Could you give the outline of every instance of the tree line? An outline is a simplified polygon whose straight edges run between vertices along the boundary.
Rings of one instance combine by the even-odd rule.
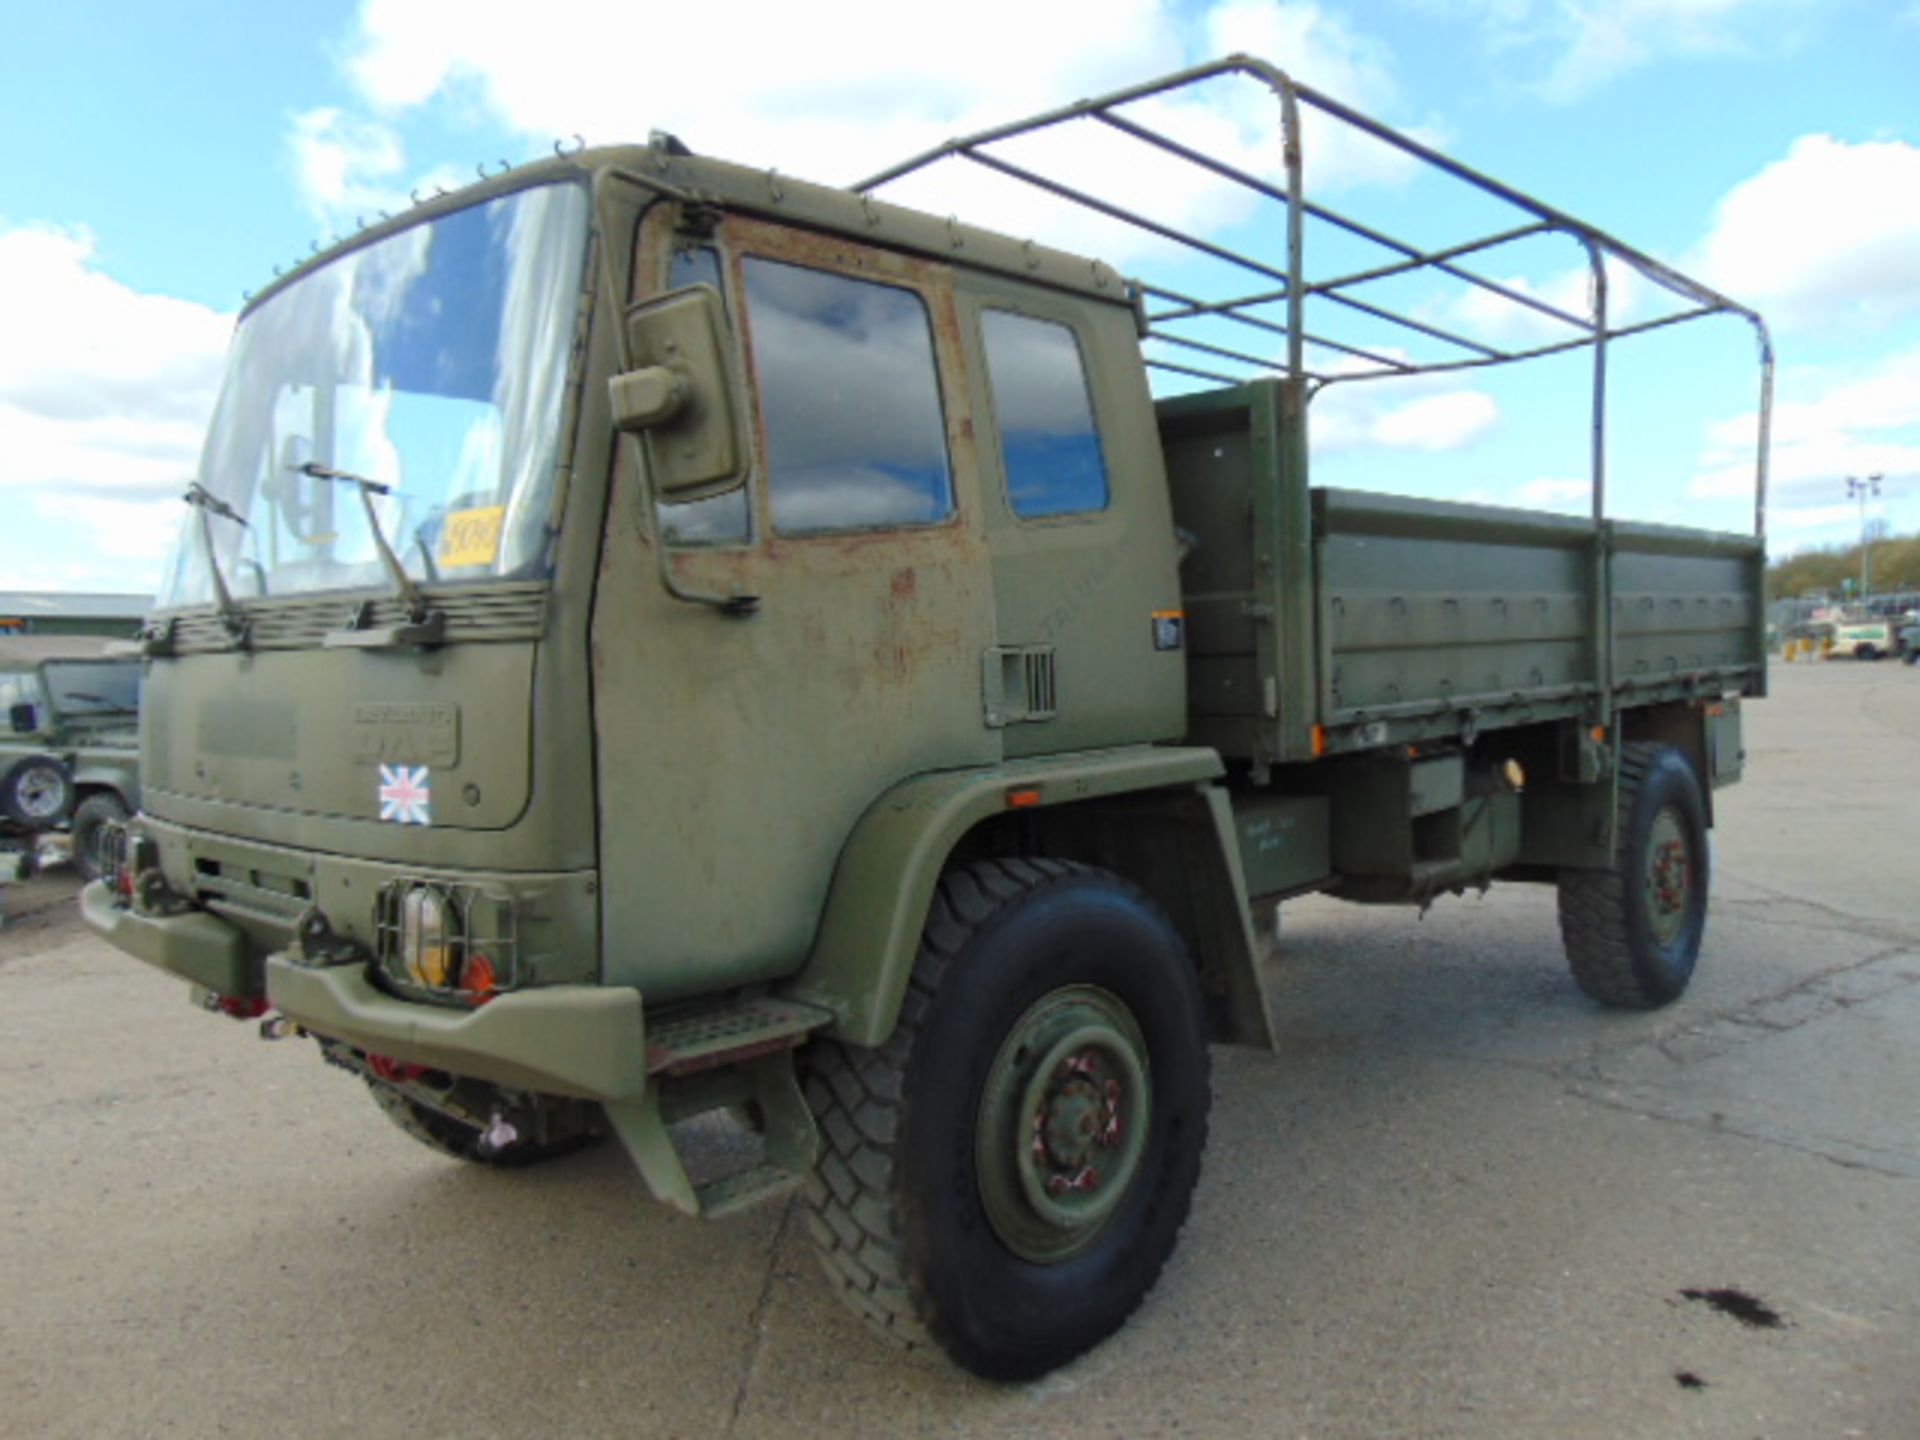
[[[1857,543],[1806,551],[1772,562],[1767,569],[1767,594],[1770,599],[1797,598],[1822,590],[1838,598],[1849,580],[1857,588],[1861,572],[1861,545]],[[1873,540],[1871,548],[1871,581],[1874,592],[1920,591],[1920,534]]]

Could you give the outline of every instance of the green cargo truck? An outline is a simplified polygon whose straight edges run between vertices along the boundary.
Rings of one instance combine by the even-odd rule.
[[[1309,892],[1409,905],[1500,879],[1555,884],[1573,980],[1603,1004],[1654,1008],[1686,989],[1706,925],[1713,791],[1740,775],[1740,698],[1765,692],[1761,524],[1738,536],[1608,520],[1598,439],[1587,519],[1311,487],[1307,403],[1325,384],[1419,371],[1405,356],[1324,334],[1316,316],[1395,316],[1368,288],[1382,275],[1429,274],[1514,297],[1470,262],[1500,237],[1429,252],[1360,226],[1385,257],[1357,272],[1314,272],[1304,224],[1348,223],[1304,191],[1300,113],[1352,127],[1517,214],[1524,233],[1569,235],[1593,266],[1597,301],[1565,338],[1509,350],[1399,317],[1474,365],[1589,353],[1597,425],[1612,348],[1635,331],[1722,315],[1758,328],[1757,317],[1600,233],[1376,125],[1242,56],[965,140],[848,190],[694,156],[675,140],[559,154],[424,203],[301,265],[243,312],[176,563],[147,633],[146,807],[82,907],[99,933],[272,1036],[305,1034],[421,1143],[473,1162],[518,1166],[616,1136],[659,1200],[710,1217],[798,1188],[834,1285],[883,1332],[993,1377],[1037,1375],[1110,1334],[1155,1282],[1187,1213],[1207,1134],[1210,1042],[1265,1046],[1276,903]],[[929,165],[979,162],[1206,257],[1237,277],[1215,298],[881,200],[876,192]],[[1245,254],[1006,161],[1000,142],[1061,124],[1101,125],[1282,213],[1279,242]],[[1194,86],[1254,83],[1271,91],[1283,164],[1269,180],[1154,132],[1130,106]],[[690,1174],[681,1121],[720,1111],[761,1135],[744,1171]],[[1627,325],[1606,316],[1606,264],[1630,263],[1675,304]],[[1189,392],[1153,402],[1150,370]]]

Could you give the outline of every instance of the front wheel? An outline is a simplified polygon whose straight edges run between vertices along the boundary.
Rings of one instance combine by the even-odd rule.
[[[1152,1287],[1174,1246],[1197,1180],[1211,1103],[1206,1028],[1197,971],[1172,923],[1133,886],[1109,873],[1057,860],[996,860],[954,869],[943,879],[926,925],[898,1028],[878,1051],[821,1041],[806,1054],[807,1093],[828,1143],[809,1191],[813,1237],[841,1294],[891,1339],[939,1345],[959,1365],[990,1379],[1015,1380],[1045,1374],[1117,1330]]]
[[[601,1139],[601,1133],[569,1115],[570,1125],[554,1127],[554,1133],[542,1138],[519,1138],[499,1145],[489,1144],[485,1129],[420,1102],[379,1078],[367,1075],[366,1082],[377,1106],[397,1127],[428,1148],[451,1158],[498,1168],[520,1168],[568,1155]]]
[[[1710,876],[1705,801],[1698,778],[1683,753],[1672,747],[1638,741],[1621,747],[1614,867],[1608,870],[1561,870],[1558,883],[1559,916],[1564,948],[1575,980],[1589,997],[1613,1007],[1651,1009],[1670,1003],[1685,991],[1694,972],[1706,922]]]

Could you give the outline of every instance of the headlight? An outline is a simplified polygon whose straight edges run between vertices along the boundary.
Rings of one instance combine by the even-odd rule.
[[[512,897],[458,882],[400,879],[385,884],[375,905],[376,949],[380,965],[401,988],[416,987],[479,1004],[519,984],[515,905]]]
[[[415,885],[407,890],[402,902],[400,920],[400,958],[408,975],[417,983],[435,988],[446,987],[452,978],[452,947],[449,934],[449,909],[446,899],[437,889]]]

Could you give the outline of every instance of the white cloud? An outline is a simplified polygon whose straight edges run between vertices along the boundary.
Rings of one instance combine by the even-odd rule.
[[[1464,450],[1492,432],[1500,421],[1499,405],[1491,394],[1464,386],[1445,374],[1426,374],[1403,379],[1363,380],[1331,384],[1315,396],[1309,413],[1314,451],[1325,454],[1364,448],[1434,452]],[[1348,360],[1333,368],[1351,374],[1373,369],[1366,361]]]
[[[46,484],[147,493],[190,474],[223,364],[232,318],[194,303],[134,291],[93,267],[93,240],[86,232],[34,226],[0,230],[0,313],[8,316],[8,344],[0,349],[0,451],[8,460],[0,470],[0,487]]]
[[[112,576],[112,582],[101,589],[150,589],[180,528],[187,509],[174,498],[132,501],[87,494],[46,494],[38,498],[37,507],[43,517],[70,532],[87,536],[86,555],[101,573]]]
[[[1920,489],[1920,347],[1845,373],[1798,371],[1781,373],[1773,422],[1769,492],[1770,527],[1776,549],[1792,549],[1814,541],[1857,533],[1858,507],[1839,504],[1846,476],[1884,475],[1887,501],[1896,505],[1912,500]],[[1751,496],[1756,419],[1750,412],[1712,425],[1687,494],[1698,499]]]
[[[1498,405],[1490,395],[1480,391],[1458,390],[1427,396],[1387,410],[1375,417],[1368,431],[1369,441],[1384,448],[1442,451],[1464,448],[1491,430],[1499,419]]]
[[[1731,190],[1718,206],[1711,230],[1692,263],[1711,285],[1760,310],[1779,328],[1844,324],[1864,330],[1878,329],[1920,310],[1920,147],[1897,140],[1854,144],[1813,133],[1797,139],[1785,156]]]
[[[695,149],[814,176],[839,169],[846,180],[918,143],[931,143],[968,124],[984,97],[1007,97],[1036,106],[1126,83],[1181,56],[1172,20],[1155,0],[1069,0],[1037,7],[1022,0],[977,0],[964,26],[950,27],[932,44],[884,0],[846,0],[827,16],[810,7],[770,3],[732,5],[722,22],[732,38],[722,84],[706,65],[648,65],[637,84],[636,56],[704,53],[714,42],[715,15],[697,7],[613,7],[590,0],[549,0],[536,27],[516,0],[365,0],[348,70],[363,94],[377,108],[399,111],[457,91],[477,99],[511,129],[540,141],[579,133],[599,142],[638,139],[654,127],[674,129]]]
[[[382,123],[345,115],[339,108],[325,107],[295,115],[290,141],[298,190],[310,213],[323,223],[338,228],[359,217],[372,218],[378,211],[397,211],[408,203],[407,191],[396,183],[405,163],[403,144],[397,132]]]
[[[1537,309],[1480,286],[1462,283],[1437,318],[1441,325],[1498,348],[1528,348],[1579,339],[1580,330]],[[1593,271],[1588,262],[1557,271],[1537,281],[1517,273],[1496,274],[1486,262],[1469,260],[1466,268],[1517,293],[1584,320],[1594,312]],[[1609,257],[1605,267],[1607,286],[1606,302],[1609,324],[1615,326],[1645,317],[1651,310],[1671,311],[1681,303],[1655,287],[1631,266]],[[1565,249],[1571,242],[1555,237]]]
[[[1163,0],[975,0],[963,26],[949,28],[930,46],[890,0],[842,0],[826,24],[818,11],[785,3],[737,3],[722,24],[751,41],[729,51],[724,85],[701,66],[648,66],[644,84],[633,83],[635,55],[699,52],[713,42],[714,13],[696,8],[608,7],[593,0],[550,0],[537,27],[526,25],[523,7],[498,0],[365,0],[348,71],[368,105],[388,115],[432,102],[476,103],[536,146],[578,133],[592,142],[632,141],[657,128],[675,132],[697,151],[831,183],[849,183],[949,138],[1238,49],[1261,55],[1363,110],[1390,107],[1397,99],[1384,54],[1317,4],[1224,0],[1196,23],[1180,23]],[[1007,147],[1006,156],[1177,225],[1230,224],[1253,204],[1216,179],[1091,123],[1058,128]],[[887,189],[887,197],[1125,263],[1164,246],[962,162]],[[1254,81],[1231,78],[1201,92],[1144,102],[1129,114],[1259,175],[1277,177],[1281,160],[1277,101]],[[1340,125],[1309,126],[1307,141],[1317,187],[1398,178],[1405,165]]]
[[[1577,101],[1630,71],[1671,58],[1777,50],[1792,43],[1794,13],[1811,10],[1809,0],[1454,0],[1443,8],[1478,16],[1497,49],[1519,53],[1535,61],[1533,72],[1541,76],[1534,88],[1546,99],[1562,103]]]
[[[194,303],[134,291],[95,268],[93,239],[83,230],[25,226],[0,230],[0,314],[7,315],[7,343],[0,349],[0,495],[9,495],[8,582],[21,587],[150,589],[181,512],[176,496],[193,472],[223,362],[233,318]]]
[[[1205,16],[1206,56],[1242,53],[1269,61],[1298,82],[1368,114],[1387,115],[1400,108],[1400,96],[1386,48],[1346,25],[1314,3],[1274,4],[1267,0],[1224,0]],[[1418,164],[1407,155],[1312,107],[1302,107],[1304,170],[1312,194],[1353,184],[1401,182]],[[1277,180],[1280,175],[1274,98],[1249,86],[1224,105],[1247,136],[1267,139],[1267,163],[1258,167]],[[1428,144],[1438,144],[1442,138],[1429,129],[1415,132]]]
[[[1556,7],[1567,45],[1541,87],[1549,98],[1568,100],[1580,98],[1618,75],[1664,56],[1708,53],[1738,48],[1734,31],[1727,24],[1742,10],[1755,10],[1754,0],[1584,0],[1571,0]]]
[[[1509,503],[1527,508],[1589,516],[1592,511],[1592,482],[1587,479],[1549,478],[1544,476],[1516,487]]]
[[[94,241],[86,230],[24,225],[0,230],[0,315],[5,315],[8,343],[0,349],[0,406],[51,421],[119,420],[203,422],[220,372],[233,318],[189,302],[136,292],[93,267]],[[0,485],[20,475],[25,461],[21,451],[8,444]]]

